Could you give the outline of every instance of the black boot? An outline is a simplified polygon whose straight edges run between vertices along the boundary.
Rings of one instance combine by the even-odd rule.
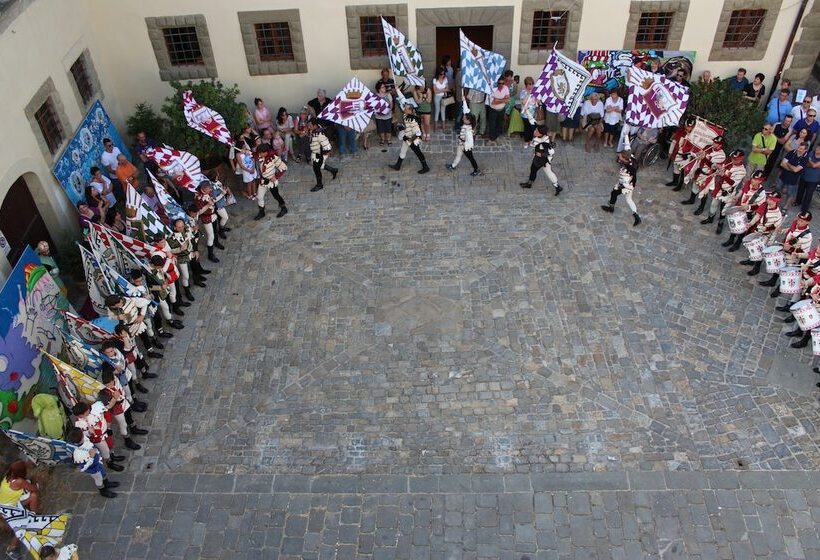
[[[563,187],[559,186],[561,185],[556,184],[554,187],[554,196],[558,196],[563,190]]]
[[[729,252],[736,252],[740,247],[742,243],[743,237],[738,235],[735,241],[731,247],[728,251]]]
[[[768,280],[759,282],[759,285],[764,286],[770,287],[774,287],[777,283],[778,275],[774,274],[768,279]]]
[[[753,261],[749,259],[745,259],[739,262],[740,265],[748,266],[751,266],[755,264],[755,261]]]
[[[733,245],[738,235],[734,234],[730,234],[729,238],[724,242],[721,245],[724,247],[729,247]]]
[[[322,184],[318,184],[316,185],[310,189],[310,192],[317,192],[323,189],[323,185]]]
[[[396,163],[392,165],[389,165],[389,167],[397,171],[401,169],[403,161],[403,158],[399,157]]]
[[[528,181],[520,183],[520,186],[523,188],[530,188],[532,187],[532,183],[531,181]]]
[[[158,340],[156,338],[152,338],[151,341],[153,346],[160,350],[164,349],[164,345]]]
[[[276,214],[276,218],[280,218],[286,215],[288,212],[287,208],[285,206],[281,206],[279,211],[277,215]]]
[[[180,306],[181,305],[177,302],[171,306],[171,309],[174,314],[180,316],[184,316],[184,313]]]
[[[789,312],[792,304],[790,302],[786,304],[781,306],[777,306],[775,309],[778,311],[783,312]]]
[[[145,370],[142,374],[142,378],[145,379],[155,379],[159,377],[157,373],[152,372]]]
[[[784,318],[783,322],[789,324],[794,323],[796,320],[794,316],[795,315],[790,315],[785,318]]]
[[[226,226],[222,226],[220,229],[225,232],[229,232],[233,229],[231,228]]]
[[[214,241],[214,247],[221,250],[224,250],[225,248],[221,243],[218,238]]]
[[[105,487],[98,489],[100,495],[106,498],[116,498],[117,494],[109,489]]]
[[[259,205],[257,215],[253,219],[257,221],[265,217],[265,208]]]
[[[110,481],[110,480],[106,478],[104,479],[103,480],[103,484],[104,488],[116,488],[120,486],[120,483],[115,481]]]
[[[420,174],[424,174],[429,173],[430,169],[427,164],[425,159],[422,159],[421,162],[422,164],[422,168],[417,172]]]
[[[684,183],[684,179],[683,174],[680,174],[678,178],[677,184],[672,190],[676,192],[680,191],[683,189]]]
[[[799,327],[795,329],[786,333],[785,332],[785,336],[790,337],[799,337],[804,335],[803,331],[802,331]]]
[[[793,348],[802,348],[806,347],[811,339],[811,333],[808,331],[803,333],[803,336],[798,341],[794,342],[790,345]]]
[[[601,205],[601,209],[605,211],[610,213],[614,213],[614,206],[610,205],[606,204],[608,205]]]
[[[715,217],[714,215],[710,215],[699,223],[703,224],[701,225],[709,224],[714,222]]]
[[[184,287],[183,289],[184,295],[188,300],[192,302],[196,300],[192,293],[190,289],[190,287]]]
[[[204,288],[208,286],[207,285],[202,278],[197,278],[193,281],[196,286]]]
[[[332,176],[332,179],[336,180],[335,179],[337,176],[339,170],[336,168],[334,168],[326,166],[326,169],[329,170]]]
[[[638,213],[634,211],[633,215],[634,219],[633,224],[633,228],[641,223],[641,219]]]
[[[749,276],[753,276],[757,275],[760,271],[762,263],[762,261],[757,261],[759,262],[756,262],[751,270],[747,272],[748,277]]]
[[[718,221],[716,231],[716,235],[720,235],[722,233],[724,225],[724,221],[722,217],[718,219]]]
[[[106,462],[106,467],[113,471],[118,472],[120,472],[124,470],[123,466],[118,464],[112,460],[110,460]]]
[[[770,293],[770,297],[773,298],[775,298],[781,295],[780,288],[779,290],[779,286],[778,286]]]
[[[127,457],[124,455],[117,455],[113,453],[110,453],[110,459],[111,461],[116,463],[120,463],[125,461]]]
[[[136,412],[143,412],[147,411],[148,407],[146,402],[133,398],[133,402],[131,404],[131,408]]]
[[[694,215],[700,215],[704,212],[707,201],[707,198],[704,196],[701,200],[701,201],[697,209],[695,210]],[[702,223],[711,223],[711,219],[707,222],[700,222]]]
[[[207,247],[207,256],[208,260],[212,262],[217,263],[219,262],[219,259],[215,256],[214,252],[214,248],[212,246],[208,246],[210,247]],[[263,210],[263,214],[264,216],[264,212]]]
[[[142,394],[148,394],[149,390],[144,386],[140,383],[138,382],[134,384],[134,389],[135,387],[136,391]],[[144,378],[144,373],[143,376]]]
[[[174,319],[174,320],[169,321],[169,325],[173,328],[180,330],[184,328],[184,327],[183,323],[179,320],[178,319]]]
[[[686,200],[681,202],[681,204],[686,205],[693,205],[695,202],[696,198],[696,194],[694,193],[690,193],[690,197]]]
[[[124,438],[125,445],[126,447],[131,450],[138,450],[142,448],[141,445],[140,445],[133,441],[134,440],[129,437]]]
[[[139,428],[133,425],[129,427],[129,431],[134,435],[147,435],[149,432],[149,430]]]
[[[680,178],[680,173],[673,173],[672,179],[664,185],[667,186],[676,186],[678,182],[679,176]]]
[[[227,235],[226,234],[222,228],[221,227],[218,231],[218,238],[225,239],[227,239]]]

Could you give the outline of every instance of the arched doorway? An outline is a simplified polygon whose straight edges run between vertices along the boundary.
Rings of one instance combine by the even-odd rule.
[[[34,246],[41,240],[48,241],[53,251],[56,250],[44,221],[40,213],[24,178],[20,177],[12,185],[0,206],[0,230],[8,241],[10,248],[8,259],[12,267],[16,264],[27,245]]]

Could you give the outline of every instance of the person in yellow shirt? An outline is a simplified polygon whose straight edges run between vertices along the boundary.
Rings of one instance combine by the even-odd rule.
[[[25,461],[19,460],[10,464],[0,483],[0,503],[15,507],[23,507],[35,513],[39,512],[39,488],[27,478],[28,465]]]

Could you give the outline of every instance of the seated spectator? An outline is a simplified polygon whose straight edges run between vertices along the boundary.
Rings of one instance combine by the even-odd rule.
[[[287,154],[292,153],[293,151],[293,131],[294,123],[293,119],[285,107],[280,107],[277,113],[276,122],[276,129],[280,132],[285,144],[285,151],[286,157],[282,159],[287,162]]]
[[[83,230],[84,234],[91,228],[91,223],[101,223],[101,216],[99,210],[95,207],[93,210],[86,201],[81,201],[77,203],[78,217],[78,221],[81,229]]]
[[[269,144],[273,149],[275,154],[279,156],[284,162],[288,162],[288,156],[289,152],[288,147],[280,131],[279,130],[275,130],[272,135]]]
[[[128,160],[124,154],[120,154],[117,158],[118,164],[116,172],[116,175],[121,184],[130,183],[135,188],[139,188],[139,173],[136,167]]]
[[[319,89],[317,92],[317,96],[308,102],[307,105],[313,113],[313,116],[317,123],[323,128],[326,135],[330,139],[335,139],[336,135],[336,127],[334,123],[325,119],[319,119],[318,116],[321,112],[332,100],[326,97],[326,93],[324,89]]]
[[[309,109],[306,105],[301,110],[294,122],[294,132],[296,148],[295,155],[296,160],[300,161],[304,160],[306,164],[310,162],[310,139],[309,124],[312,118]]]
[[[787,89],[781,89],[777,97],[773,97],[769,102],[767,109],[766,123],[773,125],[782,121],[784,117],[792,114],[792,105],[790,101],[791,92]]]
[[[811,99],[807,95],[800,104],[794,106],[790,113],[793,118],[793,124],[796,124],[807,117],[811,109]]]
[[[8,468],[2,480],[0,480],[0,504],[7,505],[14,507],[22,507],[35,513],[39,512],[39,487],[28,478],[28,466],[25,461],[19,460],[11,463]]]
[[[43,265],[53,278],[56,284],[65,295],[67,292],[64,284],[60,276],[60,272],[58,264],[51,254],[50,251],[50,244],[46,241],[40,241],[36,247],[36,252],[40,259],[41,264]]]
[[[765,79],[765,75],[761,73],[757,73],[752,82],[743,89],[743,94],[745,98],[751,101],[759,102],[764,95],[766,90],[763,82]]]
[[[731,88],[732,89],[740,91],[743,91],[749,83],[746,77],[747,70],[741,67],[737,71],[735,76],[727,80]]]
[[[817,113],[817,109],[809,109],[805,118],[795,123],[792,130],[795,134],[799,134],[800,130],[806,129],[810,132],[808,132],[807,140],[809,144],[813,144],[817,137],[818,130],[820,129],[820,125],[817,121],[816,117]]]
[[[117,200],[113,192],[113,185],[111,180],[103,174],[101,170],[95,166],[90,169],[92,176],[88,185],[95,191],[95,199],[105,198],[109,207],[116,206]]]
[[[125,221],[122,215],[117,209],[107,213],[104,219],[105,224],[111,229],[118,232],[125,234],[127,229]]]

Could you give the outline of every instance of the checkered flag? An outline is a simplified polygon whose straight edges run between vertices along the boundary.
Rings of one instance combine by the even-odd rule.
[[[349,127],[358,132],[362,132],[369,122],[375,111],[381,114],[389,113],[389,104],[383,99],[373,94],[358,78],[354,77],[345,85],[332,102],[327,105],[317,117],[323,119]]]
[[[232,141],[231,135],[221,114],[208,107],[197,103],[193,96],[192,91],[187,91],[183,93],[183,112],[187,122],[190,127],[224,144],[231,145]]]
[[[394,75],[404,77],[407,82],[414,86],[423,86],[425,82],[423,76],[422,56],[417,47],[411,42],[397,29],[388,23],[385,19],[381,18],[391,69]]]
[[[629,88],[625,119],[630,124],[652,128],[660,128],[678,125],[679,121],[686,109],[690,93],[689,88],[664,77],[636,67],[628,69],[627,78],[627,84]]]
[[[146,170],[151,181],[159,201],[168,217],[172,220],[181,219],[187,223],[189,223],[190,219],[188,215],[172,196],[170,196],[164,187],[149,170]]]
[[[165,238],[169,237],[171,233],[170,229],[164,224],[160,218],[148,205],[137,190],[128,182],[125,183],[126,197],[126,222],[129,228],[129,233],[133,236],[143,241],[154,239],[157,235]]]
[[[144,154],[156,163],[177,185],[190,191],[196,193],[196,189],[200,182],[207,178],[201,171],[201,163],[197,157],[187,152],[164,145],[160,148],[154,148],[146,150]]]
[[[179,276],[174,257],[170,256],[158,247],[107,228],[98,224],[92,223],[92,227],[105,232],[109,239],[113,241],[113,245],[122,264],[121,273],[128,274],[131,269],[138,268],[149,274],[153,274],[147,264],[153,254],[160,254],[166,257],[166,264],[170,267],[168,273],[173,283]]]
[[[460,29],[460,55],[461,61],[460,68],[462,87],[478,90],[490,95],[502,74],[507,62],[503,55],[482,48],[467,38],[468,37]]]
[[[553,48],[540,75],[534,85],[531,94],[544,104],[546,110],[554,113],[573,116],[582,100],[585,90],[591,79],[591,75],[584,67],[568,58]]]

